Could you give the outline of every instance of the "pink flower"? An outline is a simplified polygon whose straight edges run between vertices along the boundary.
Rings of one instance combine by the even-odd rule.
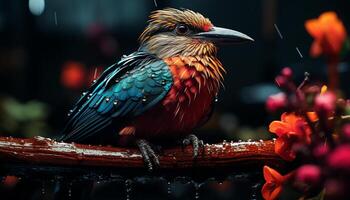
[[[346,138],[350,139],[350,123],[348,123],[344,125],[342,129],[343,134]]]
[[[310,164],[306,164],[298,168],[296,172],[296,180],[306,184],[315,185],[319,183],[321,178],[321,171],[319,167],[315,165]]]
[[[283,93],[279,93],[269,96],[266,102],[266,109],[270,112],[274,112],[281,109],[286,107],[287,103],[287,98],[285,94]]]
[[[315,110],[319,113],[324,113],[328,115],[329,114],[333,112],[335,108],[336,100],[336,95],[332,92],[325,92],[325,93],[317,95],[315,99]]]
[[[333,168],[334,169],[346,170],[350,171],[350,145],[342,145],[338,147],[329,155],[329,156],[327,161],[329,166]]]

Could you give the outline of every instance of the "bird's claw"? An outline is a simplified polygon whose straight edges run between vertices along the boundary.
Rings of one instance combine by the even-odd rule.
[[[183,141],[183,146],[185,146],[192,145],[193,147],[193,158],[197,158],[199,154],[199,148],[202,148],[204,146],[203,141],[204,140],[200,140],[193,134],[191,134],[187,136]]]
[[[139,148],[139,149],[144,160],[145,164],[150,172],[151,171],[152,171],[155,166],[159,166],[159,161],[158,157],[154,151],[151,147],[150,144],[145,140],[141,139],[136,142],[136,143]]]

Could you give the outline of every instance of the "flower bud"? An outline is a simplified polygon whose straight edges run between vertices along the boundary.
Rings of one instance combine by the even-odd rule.
[[[310,164],[306,164],[297,169],[296,174],[296,180],[300,182],[312,185],[316,185],[320,182],[321,178],[321,171],[319,167],[315,165]]]
[[[335,107],[336,97],[334,93],[332,92],[325,92],[324,94],[320,94],[316,96],[315,101],[315,110],[319,113],[324,113],[328,114],[334,111]]]
[[[291,68],[290,67],[286,67],[282,69],[281,74],[282,75],[288,79],[291,79],[293,75],[293,72]]]
[[[269,96],[267,100],[266,101],[266,107],[267,111],[272,112],[274,112],[281,109],[285,108],[287,104],[287,98],[285,94],[283,93],[279,93]]]

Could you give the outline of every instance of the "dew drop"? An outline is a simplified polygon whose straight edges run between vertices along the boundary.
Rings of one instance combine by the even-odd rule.
[[[118,100],[115,100],[113,103],[113,105],[116,105],[114,106],[118,105]]]
[[[153,79],[156,75],[155,74],[151,74],[151,76]]]
[[[92,82],[93,84],[97,82],[97,80],[95,78]]]
[[[73,112],[72,108],[71,111],[70,109],[67,115],[68,116],[70,116]]]
[[[166,80],[162,80],[161,83],[162,85],[166,85]]]
[[[85,96],[87,93],[88,92],[84,92],[83,91],[82,96]]]
[[[108,102],[110,101],[110,98],[107,97],[106,99],[105,97],[105,101]]]
[[[146,102],[147,100],[146,96],[145,98],[144,96],[142,99],[142,102]]]
[[[116,78],[115,83],[119,83],[120,81],[121,80],[117,79]]]
[[[217,102],[219,101],[217,97],[215,97],[214,101]]]

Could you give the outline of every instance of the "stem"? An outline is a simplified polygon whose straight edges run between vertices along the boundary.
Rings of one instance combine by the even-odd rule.
[[[339,78],[338,65],[339,61],[338,57],[333,57],[329,58],[327,63],[328,73],[329,89],[333,91],[337,91],[339,86]]]

